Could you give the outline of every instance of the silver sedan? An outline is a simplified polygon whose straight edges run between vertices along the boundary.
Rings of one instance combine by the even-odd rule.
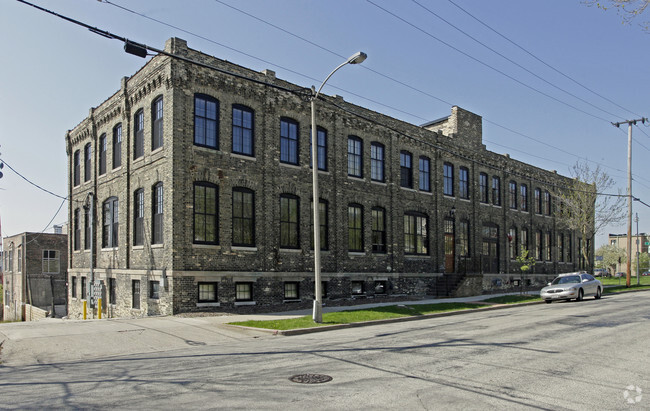
[[[556,300],[567,300],[574,299],[579,302],[586,296],[594,296],[596,300],[601,298],[602,292],[602,283],[591,275],[586,273],[577,272],[571,273],[561,274],[545,287],[541,290],[540,295],[547,303],[551,303]]]

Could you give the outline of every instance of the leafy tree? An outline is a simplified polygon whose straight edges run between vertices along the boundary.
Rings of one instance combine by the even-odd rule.
[[[638,271],[640,275],[643,271],[647,271],[650,270],[650,254],[641,252],[640,251],[638,260],[635,259],[632,266],[632,271],[636,276],[637,268],[637,263],[639,267]]]
[[[520,269],[522,273],[526,273],[532,269],[536,262],[535,258],[529,255],[530,251],[522,245],[520,249],[520,253],[516,257],[516,261],[521,264]]]
[[[582,2],[588,6],[595,6],[604,10],[611,9],[615,9],[622,19],[624,24],[631,24],[634,19],[644,12],[650,3],[650,0],[585,0]],[[650,33],[650,22],[646,21],[639,25],[646,31]]]
[[[602,262],[603,268],[609,269],[611,273],[615,272],[618,264],[626,259],[626,254],[625,249],[614,246],[614,245],[607,244],[602,246],[596,250],[596,256],[602,256]]]
[[[622,223],[626,216],[625,197],[621,195],[620,190],[614,195],[610,192],[615,185],[614,180],[598,166],[593,170],[588,163],[578,161],[569,172],[573,178],[572,182],[565,187],[556,189],[554,194],[559,203],[555,210],[555,214],[560,222],[570,230],[577,231],[583,240],[578,251],[584,260],[590,262],[590,251],[587,247],[587,239],[593,239],[606,225]]]

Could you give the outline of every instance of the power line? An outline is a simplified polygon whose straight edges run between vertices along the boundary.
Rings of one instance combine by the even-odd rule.
[[[33,182],[21,174],[16,170],[2,158],[0,158],[0,162],[1,160],[6,166],[20,177],[26,181],[30,184],[41,190],[45,192],[61,199],[66,200],[67,198],[54,193]]]

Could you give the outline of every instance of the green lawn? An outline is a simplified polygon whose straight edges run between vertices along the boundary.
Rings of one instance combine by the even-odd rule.
[[[597,277],[604,285],[626,285],[626,278],[603,278]],[[640,276],[640,285],[650,285],[650,276]],[[636,286],[637,282],[637,278],[633,276],[631,279],[631,284]]]
[[[542,299],[537,295],[529,295],[523,294],[525,295],[509,295],[497,297],[489,298],[482,301],[484,302],[496,304],[513,304],[525,302],[541,301]]]
[[[286,330],[304,328],[309,328],[322,326],[353,323],[420,315],[478,308],[480,304],[462,303],[439,303],[435,304],[395,305],[390,306],[370,308],[369,309],[344,311],[328,313],[323,313],[323,322],[319,324],[314,322],[311,316],[306,316],[294,319],[273,320],[261,321],[250,321],[234,322],[229,324],[244,326],[278,330]]]

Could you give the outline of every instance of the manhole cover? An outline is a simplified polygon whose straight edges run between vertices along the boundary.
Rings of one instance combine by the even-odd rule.
[[[289,378],[290,381],[298,383],[307,384],[312,384],[323,383],[331,381],[332,377],[327,375],[319,374],[298,374],[300,375],[295,375]]]

